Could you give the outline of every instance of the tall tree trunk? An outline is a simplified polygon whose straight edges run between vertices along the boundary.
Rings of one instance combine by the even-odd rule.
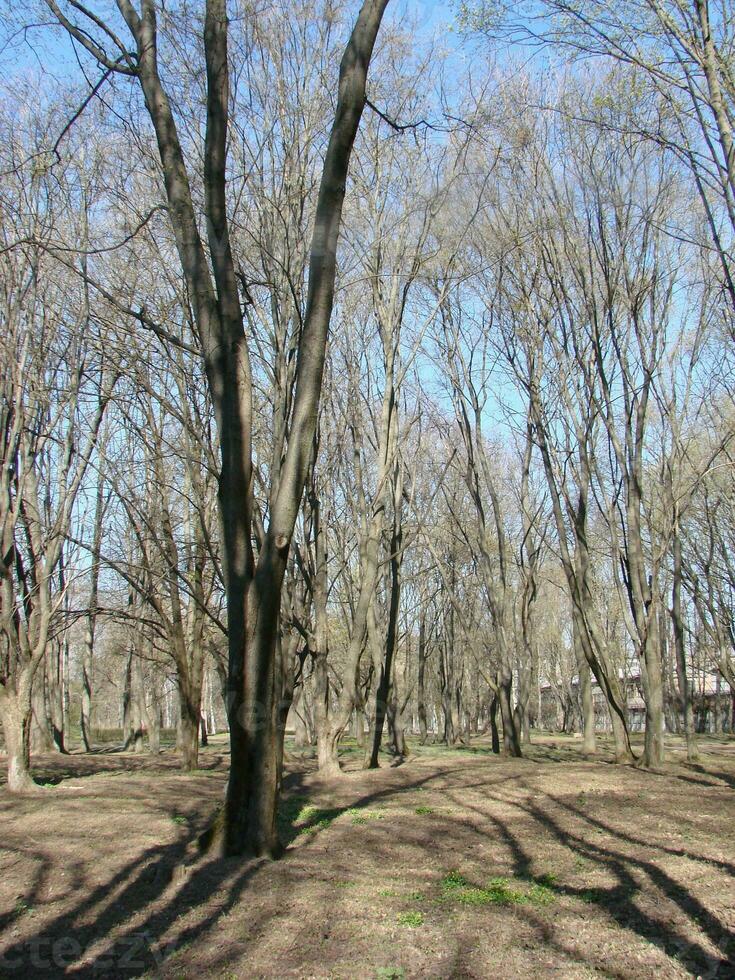
[[[199,739],[200,729],[200,712],[199,707],[191,698],[189,692],[183,691],[179,686],[179,705],[180,709],[178,739],[178,747],[181,754],[181,768],[185,771],[194,771],[198,766]]]
[[[664,723],[663,680],[658,625],[658,616],[654,614],[651,618],[643,653],[640,658],[642,679],[646,709],[646,723],[644,739],[644,752],[640,762],[647,767],[660,767],[664,761]]]
[[[578,616],[573,614],[573,644],[579,682],[579,690],[582,719],[583,741],[583,753],[593,755],[596,751],[595,710],[592,688],[590,667],[584,655],[580,633],[580,626]]]
[[[38,788],[31,775],[30,768],[30,744],[32,713],[30,691],[25,691],[25,684],[18,694],[7,690],[3,692],[0,701],[0,716],[2,720],[5,749],[7,757],[7,789],[13,793],[35,792]]]
[[[95,504],[93,537],[91,555],[89,609],[87,613],[82,662],[82,686],[81,697],[80,730],[83,745],[86,752],[91,751],[91,728],[93,681],[92,675],[97,616],[101,542],[104,511],[104,438],[100,447]]]
[[[136,754],[144,752],[144,732],[146,716],[140,660],[135,648],[132,644],[127,656],[123,700],[123,747],[125,751],[131,750]]]
[[[392,681],[394,658],[397,641],[398,618],[400,603],[401,587],[400,576],[402,560],[402,542],[403,538],[402,517],[403,487],[402,465],[398,460],[394,466],[393,483],[393,525],[390,542],[390,598],[388,620],[385,643],[385,655],[380,666],[380,677],[376,695],[374,732],[368,768],[377,768],[379,764],[378,760],[386,714],[388,710],[389,698]],[[397,428],[397,418],[394,414],[394,424]]]
[[[277,854],[280,848],[276,826],[276,813],[279,790],[279,725],[280,677],[275,678],[275,647],[282,587],[289,547],[307,475],[320,397],[328,330],[332,311],[336,272],[336,257],[349,162],[364,105],[367,73],[378,31],[388,0],[364,0],[341,63],[337,106],[323,167],[316,212],[310,264],[308,297],[298,354],[297,378],[291,433],[271,519],[247,598],[247,615],[238,589],[228,622],[230,635],[243,627],[244,645],[236,633],[230,655],[231,766],[225,809],[225,850],[229,853]],[[226,73],[226,35],[220,40]],[[216,6],[225,21],[224,2]],[[226,124],[226,99],[221,109]]]
[[[491,701],[489,715],[489,721],[491,732],[491,741],[492,751],[495,755],[500,754],[500,743],[499,732],[497,722],[497,716],[499,704],[498,694],[494,694]]]
[[[522,757],[522,751],[518,731],[516,727],[512,702],[512,672],[506,667],[501,667],[497,674],[498,697],[503,729],[503,753],[513,757]]]
[[[330,740],[328,655],[329,651],[329,637],[327,603],[328,589],[328,577],[326,535],[322,517],[321,504],[312,471],[309,501],[314,549],[314,568],[312,588],[312,596],[314,615],[314,649],[312,653],[314,665],[313,678],[314,700],[314,721],[316,732],[318,769],[322,772],[332,772],[339,768],[336,746]]]
[[[44,657],[35,676],[31,697],[32,709],[31,736],[31,750],[35,753],[50,753],[56,749],[51,712],[52,708],[49,693],[47,657]]]
[[[680,705],[683,717],[688,762],[697,762],[700,757],[697,745],[692,697],[687,671],[681,596],[682,570],[682,551],[678,515],[675,515],[672,542],[673,569],[671,617],[673,626],[676,670],[678,684]],[[719,715],[719,705],[717,705],[717,715]]]
[[[426,744],[428,733],[425,694],[425,672],[427,655],[426,650],[426,636],[425,615],[422,614],[419,627],[418,662],[417,691],[417,709],[420,739],[422,745]]]

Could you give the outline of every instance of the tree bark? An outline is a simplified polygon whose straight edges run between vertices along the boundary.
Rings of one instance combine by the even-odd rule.
[[[235,622],[229,618],[229,633],[236,645],[230,659],[231,767],[224,814],[224,850],[231,854],[249,853],[275,855],[281,850],[276,827],[276,812],[279,790],[278,704],[281,692],[274,676],[275,646],[282,586],[288,551],[308,470],[320,398],[327,337],[334,297],[337,249],[350,157],[364,106],[367,74],[375,42],[388,0],[365,0],[341,61],[336,113],[322,170],[311,253],[307,304],[298,355],[297,377],[291,433],[271,520],[247,596],[247,609],[237,601]],[[243,627],[244,647],[232,634]],[[224,20],[224,1],[220,13]]]
[[[18,694],[7,691],[3,693],[0,705],[4,739],[8,763],[7,774],[7,787],[11,793],[25,793],[37,791],[38,787],[30,773],[30,742],[32,711],[29,692],[22,691]]]
[[[691,691],[687,671],[681,596],[682,570],[682,550],[678,516],[675,514],[673,527],[672,546],[673,567],[672,574],[672,604],[670,612],[673,626],[676,670],[680,703],[683,719],[688,761],[695,762],[700,759],[695,732],[695,723]],[[719,704],[716,712],[719,717]]]

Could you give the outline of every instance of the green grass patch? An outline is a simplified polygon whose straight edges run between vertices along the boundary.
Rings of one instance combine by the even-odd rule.
[[[404,926],[414,928],[422,926],[424,923],[424,917],[422,912],[413,910],[411,911],[406,911],[398,914],[397,919],[398,924]]]
[[[463,888],[468,886],[470,884],[462,874],[455,870],[453,870],[446,875],[442,881],[442,886],[445,891]]]
[[[305,834],[314,834],[329,827],[333,821],[345,811],[341,808],[322,808],[312,803],[305,797],[295,796],[282,801],[279,807],[278,817],[279,833],[282,841],[286,844],[290,843],[299,836]]]
[[[475,906],[492,905],[528,905],[543,906],[551,904],[557,898],[553,886],[555,875],[543,875],[529,882],[523,881],[519,888],[508,879],[500,877],[492,878],[485,887],[473,886],[463,875],[456,871],[450,871],[442,881],[442,899],[449,901],[455,901],[465,905]]]
[[[415,813],[418,815],[428,815],[434,812],[432,808],[427,806],[422,806],[415,807]]]
[[[351,808],[345,811],[346,815],[350,816],[352,825],[363,825],[374,820],[379,820],[383,818],[381,813],[365,810],[358,808]]]

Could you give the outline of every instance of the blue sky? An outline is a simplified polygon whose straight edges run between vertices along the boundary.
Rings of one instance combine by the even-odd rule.
[[[33,16],[37,12],[19,4],[16,10],[4,18],[0,25],[0,60],[5,70],[9,68],[16,69],[43,70],[59,76],[67,73],[76,64],[71,45],[61,32],[49,31],[46,26],[50,21],[50,17]],[[454,18],[453,4],[436,0],[393,0],[389,7],[389,12],[405,10],[416,17],[419,27],[427,31],[452,22]],[[17,24],[25,22],[41,25],[26,32],[18,32]]]

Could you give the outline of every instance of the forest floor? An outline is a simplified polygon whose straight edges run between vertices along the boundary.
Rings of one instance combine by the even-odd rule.
[[[611,764],[604,750],[594,761],[582,757],[578,739],[541,737],[522,761],[494,757],[483,739],[464,750],[417,746],[405,765],[363,773],[356,749],[346,752],[347,774],[336,782],[318,779],[311,759],[291,754],[281,812],[282,833],[289,846],[280,862],[199,859],[193,842],[223,795],[227,760],[225,739],[218,739],[201,753],[201,770],[179,774],[172,751],[154,757],[111,753],[36,758],[33,773],[47,788],[38,797],[12,798],[0,788],[0,977],[331,978],[448,978],[735,977],[735,740],[704,738],[702,764],[689,765],[676,739],[664,770],[654,773]]]

